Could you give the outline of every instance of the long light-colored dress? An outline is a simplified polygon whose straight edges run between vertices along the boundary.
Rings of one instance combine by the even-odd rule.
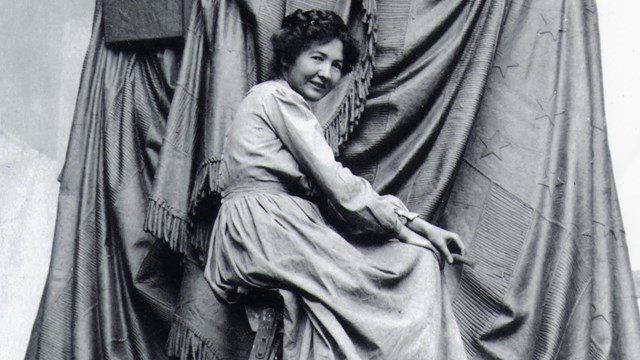
[[[304,99],[283,80],[271,80],[253,87],[241,104],[228,134],[220,176],[223,199],[214,227],[205,275],[216,294],[230,302],[237,301],[237,287],[277,289],[284,298],[284,358],[288,360],[323,359],[369,360],[466,359],[457,324],[441,279],[441,271],[436,256],[432,251],[394,241],[386,241],[396,236],[403,223],[395,211],[406,209],[400,200],[392,196],[379,196],[367,181],[354,175],[337,161],[323,137],[321,127]],[[348,241],[334,229],[318,206],[319,202],[326,202],[334,218],[353,233],[366,234],[375,239],[365,243]]]

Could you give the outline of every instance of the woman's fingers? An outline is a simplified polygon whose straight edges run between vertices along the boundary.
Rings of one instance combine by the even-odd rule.
[[[436,248],[445,258],[449,263],[453,263],[453,258],[451,253],[447,247],[446,241],[441,237],[437,237],[427,238],[420,235],[416,233],[412,232],[412,236],[409,237],[407,243],[413,245],[419,246],[430,249]]]
[[[457,234],[440,228],[429,223],[421,219],[417,218],[402,229],[398,237],[401,241],[412,245],[430,249],[434,247],[442,254],[448,263],[453,263],[453,253],[464,255],[465,251],[465,246]]]
[[[447,246],[446,241],[442,238],[437,237],[439,238],[432,238],[430,239],[431,241],[436,247],[444,256],[446,259],[448,263],[453,263],[453,258],[451,253]]]
[[[455,233],[450,232],[447,242],[448,247],[450,252],[455,253],[462,255],[466,254],[465,253],[466,248],[464,244],[461,240],[459,236]]]
[[[410,229],[405,226],[399,235],[398,238],[401,242],[415,246],[418,246],[424,248],[433,250],[435,246],[430,240],[414,232]],[[437,247],[436,250],[440,250]]]

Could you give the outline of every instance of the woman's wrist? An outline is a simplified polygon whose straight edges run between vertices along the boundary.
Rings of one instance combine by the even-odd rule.
[[[402,223],[406,225],[414,220],[419,217],[419,214],[407,210],[401,209],[395,209],[395,212],[398,217]]]

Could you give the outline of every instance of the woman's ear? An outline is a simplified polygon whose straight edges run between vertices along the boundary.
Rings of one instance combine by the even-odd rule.
[[[288,72],[290,67],[289,62],[284,59],[279,59],[279,63],[277,69],[277,76],[278,76],[282,78],[286,78]]]
[[[284,71],[288,70],[290,64],[289,63],[286,59],[281,58],[280,61],[280,68]]]

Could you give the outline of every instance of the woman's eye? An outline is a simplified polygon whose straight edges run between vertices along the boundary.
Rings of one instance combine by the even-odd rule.
[[[312,56],[312,59],[318,61],[323,61],[323,58],[320,56],[319,56],[315,55],[317,56]]]
[[[334,62],[333,67],[339,70],[342,70],[343,65],[339,63],[335,63]]]

